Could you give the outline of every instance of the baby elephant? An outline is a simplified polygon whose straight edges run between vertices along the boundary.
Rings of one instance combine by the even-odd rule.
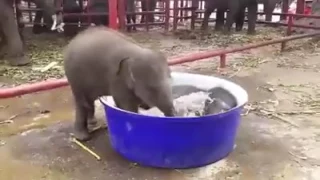
[[[216,87],[208,90],[201,89],[197,87],[189,85],[178,85],[172,87],[172,91],[174,99],[181,97],[179,96],[189,95],[189,94],[202,91],[203,92],[208,92],[209,94],[209,99],[205,101],[205,105],[202,116],[203,115],[216,114],[230,109],[237,106],[237,102],[235,97],[228,91],[220,87]]]
[[[158,52],[139,46],[127,37],[119,33],[103,27],[90,27],[77,35],[67,46],[64,53],[64,65],[65,73],[70,85],[75,101],[76,118],[75,123],[75,137],[80,140],[84,141],[90,139],[90,134],[88,130],[88,122],[94,122],[94,101],[99,97],[107,95],[113,96],[116,106],[122,109],[133,112],[138,112],[138,106],[143,104],[143,107],[157,107],[167,116],[173,116],[176,114],[173,103],[171,84],[171,72],[168,66],[165,56]]]

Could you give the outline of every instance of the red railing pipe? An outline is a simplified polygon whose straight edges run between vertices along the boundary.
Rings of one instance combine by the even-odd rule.
[[[118,29],[117,16],[118,18],[118,1],[116,0],[108,0],[109,6],[109,27],[113,29]]]
[[[274,44],[280,43],[286,41],[294,40],[308,37],[319,36],[320,32],[315,32],[313,33],[305,34],[293,36],[286,37],[274,40],[267,41],[260,43],[254,44],[250,44],[246,46],[242,46],[234,48],[221,49],[195,53],[183,56],[174,57],[169,60],[169,65],[174,65],[208,58],[218,56],[222,56],[222,63],[225,63],[225,55],[227,54],[245,50],[264,46]],[[0,98],[8,98],[22,95],[36,92],[41,91],[67,86],[68,84],[67,79],[58,79],[56,80],[49,80],[35,83],[31,84],[25,84],[18,86],[10,88],[4,88],[0,89]]]

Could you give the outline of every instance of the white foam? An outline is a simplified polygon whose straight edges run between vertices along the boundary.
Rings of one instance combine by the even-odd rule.
[[[173,101],[174,106],[176,111],[178,112],[178,116],[185,117],[196,117],[203,113],[203,112],[205,105],[205,100],[210,99],[209,97],[209,93],[201,91],[197,92],[182,96],[181,96]],[[151,116],[155,116],[164,117],[164,114],[156,107],[154,107],[148,110],[139,110],[139,113],[142,114]]]

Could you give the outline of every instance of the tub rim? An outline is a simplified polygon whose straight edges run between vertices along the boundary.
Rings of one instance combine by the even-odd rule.
[[[245,89],[233,82],[225,79],[212,76],[191,73],[179,72],[172,72],[171,75],[174,79],[175,75],[176,77],[180,76],[189,77],[193,76],[195,78],[201,78],[206,79],[209,81],[217,81],[216,86],[209,86],[208,87],[206,83],[200,83],[204,86],[199,85],[195,85],[200,88],[207,90],[214,87],[223,87],[233,94],[233,95],[238,92],[243,96],[240,99],[239,96],[235,96],[237,100],[237,106],[230,109],[229,110],[222,113],[202,116],[190,117],[168,117],[164,116],[164,117],[148,115],[132,112],[121,109],[115,106],[114,100],[113,100],[112,96],[103,96],[99,98],[100,102],[103,104],[104,108],[107,107],[120,112],[131,116],[142,117],[146,117],[150,118],[167,120],[172,121],[181,121],[189,122],[193,120],[195,121],[211,119],[212,120],[211,118],[215,118],[223,116],[226,116],[235,111],[242,108],[247,104],[248,100],[248,95]],[[175,81],[173,81],[173,85],[191,85],[187,83],[175,83]],[[230,89],[228,88],[230,87],[227,86],[230,86],[234,88]],[[185,121],[185,119],[189,120]]]

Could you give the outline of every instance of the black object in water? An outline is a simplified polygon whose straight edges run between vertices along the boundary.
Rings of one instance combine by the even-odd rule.
[[[228,91],[223,88],[219,87],[211,88],[213,89],[207,90],[201,89],[197,87],[189,85],[178,85],[172,87],[173,98],[175,99],[180,97],[183,96],[188,95],[192,93],[199,92],[208,92],[209,94],[209,99],[205,101],[205,106],[202,115],[216,114],[219,113],[226,111],[232,108],[237,106],[237,102],[235,97]]]

